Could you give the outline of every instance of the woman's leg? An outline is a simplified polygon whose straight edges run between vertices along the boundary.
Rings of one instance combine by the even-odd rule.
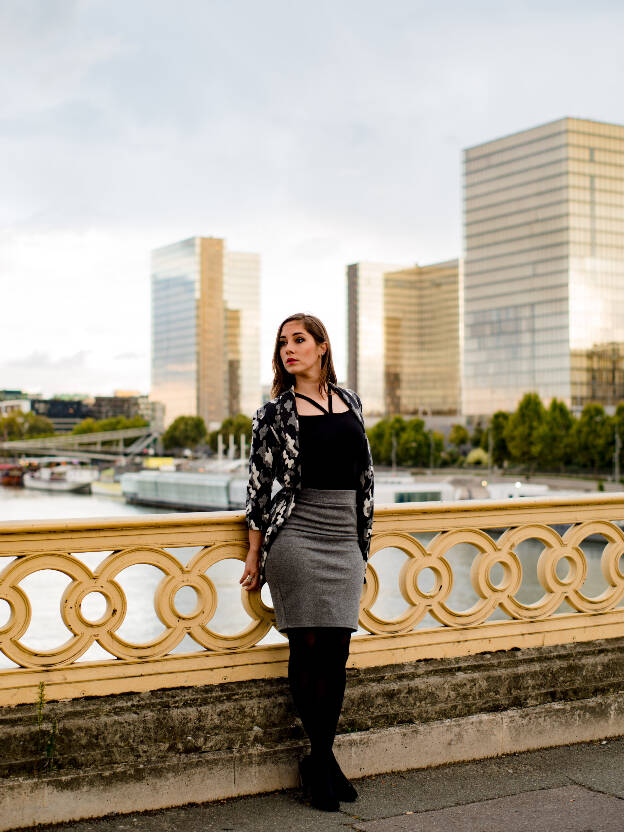
[[[311,767],[314,772],[317,797],[316,805],[323,802],[337,803],[333,781],[340,770],[333,756],[332,748],[343,701],[346,678],[345,666],[348,657],[351,631],[343,628],[296,628],[288,631],[290,646],[289,669],[289,680],[293,699],[311,744]],[[355,799],[345,793],[344,784],[341,793],[342,799]]]

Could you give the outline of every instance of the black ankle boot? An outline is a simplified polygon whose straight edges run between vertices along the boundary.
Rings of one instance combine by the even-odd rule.
[[[314,759],[310,756],[306,756],[299,763],[300,776],[305,796],[309,799],[312,806],[322,811],[339,811],[340,807],[338,799],[333,786],[330,770],[331,762],[323,763]]]
[[[356,801],[358,797],[358,792],[342,771],[332,751],[330,766],[330,775],[335,794],[339,801],[350,802]]]

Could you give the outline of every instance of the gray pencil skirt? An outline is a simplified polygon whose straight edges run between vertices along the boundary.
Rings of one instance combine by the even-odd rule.
[[[265,572],[275,610],[278,630],[283,631],[290,628],[311,627],[338,627],[356,630],[358,625],[359,606],[362,592],[365,567],[357,537],[356,494],[355,490],[331,490],[301,489],[290,516],[278,533],[268,553]]]

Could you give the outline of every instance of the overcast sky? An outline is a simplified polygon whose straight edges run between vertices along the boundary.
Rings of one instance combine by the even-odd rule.
[[[293,311],[308,310],[324,318],[331,333],[339,378],[345,376],[345,264],[361,260],[420,264],[457,257],[461,252],[461,152],[465,147],[568,115],[624,123],[623,3],[617,2],[381,0],[0,0],[0,386],[34,391],[109,394],[115,388],[149,390],[149,250],[192,235],[223,236],[231,249],[262,254],[263,381],[269,381],[271,344],[278,321]]]

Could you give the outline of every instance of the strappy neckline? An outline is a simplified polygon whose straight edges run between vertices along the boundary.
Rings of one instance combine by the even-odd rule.
[[[323,414],[328,415],[333,413],[332,404],[332,394],[328,392],[328,398],[329,410],[327,410],[321,405],[312,398],[300,393],[295,392],[295,396],[305,400],[317,407]]]

